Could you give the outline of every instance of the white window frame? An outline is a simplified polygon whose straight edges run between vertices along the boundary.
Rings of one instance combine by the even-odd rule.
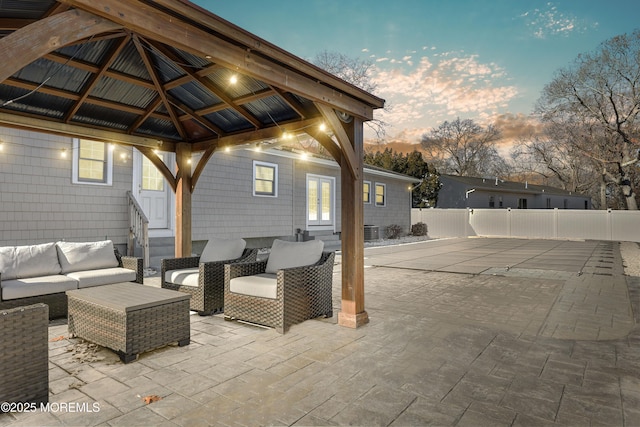
[[[367,184],[369,185],[369,189],[368,194],[369,196],[368,201],[363,201],[364,204],[372,204],[372,200],[371,196],[372,188],[371,181],[363,181],[363,198],[364,196],[364,185]]]
[[[376,207],[386,207],[387,195],[387,193],[386,184],[376,182],[374,188],[374,202]],[[378,185],[384,189],[383,192],[383,196],[384,200],[382,204],[378,203],[377,198],[377,189]]]
[[[106,167],[105,176],[103,181],[89,181],[80,179],[79,174],[79,162],[80,158],[79,154],[80,150],[80,139],[74,137],[72,141],[73,146],[72,153],[73,151],[72,172],[72,184],[107,186],[112,186],[113,174],[113,149],[112,151],[105,142],[106,156]]]
[[[252,181],[253,191],[253,196],[258,197],[278,197],[278,164],[265,162],[254,160],[253,163],[253,177]],[[273,183],[274,187],[273,194],[269,194],[261,193],[256,192],[256,171],[258,166],[270,167],[274,169],[274,178]]]

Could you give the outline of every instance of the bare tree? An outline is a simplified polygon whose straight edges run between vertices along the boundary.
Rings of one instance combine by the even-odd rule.
[[[606,198],[602,199],[601,185],[602,181],[597,172],[598,168],[596,162],[586,156],[572,144],[572,138],[567,138],[561,135],[565,132],[555,132],[548,127],[544,134],[536,135],[521,139],[511,151],[512,162],[518,173],[537,178],[543,184],[583,194],[590,195],[594,202],[594,206],[603,208],[607,206]]]
[[[637,210],[638,206],[634,182],[635,168],[640,160],[639,139],[640,87],[640,31],[636,30],[633,34],[617,36],[602,43],[595,52],[579,55],[570,66],[559,70],[552,82],[545,87],[536,109],[542,120],[555,129],[565,129],[565,141],[596,164],[606,192],[611,190],[619,191],[628,210]]]
[[[356,58],[352,58],[340,53],[327,51],[326,50],[317,54],[313,61],[314,64],[323,69],[351,84],[370,93],[375,94],[377,86],[373,80],[372,73],[374,66],[373,61]],[[386,135],[386,128],[390,125],[379,119],[374,119],[365,123],[375,132],[378,141],[382,141]],[[389,110],[390,106],[385,106],[385,110]]]
[[[458,118],[451,122],[445,121],[437,128],[432,129],[428,134],[422,135],[421,146],[427,155],[427,159],[434,162],[439,172],[463,176],[504,176],[509,169],[506,163],[495,148],[495,142],[499,140],[501,136],[500,131],[492,125],[484,128],[470,119],[462,120]]]

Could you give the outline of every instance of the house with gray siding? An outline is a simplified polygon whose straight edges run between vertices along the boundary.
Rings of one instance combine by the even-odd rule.
[[[506,181],[498,178],[484,178],[448,175],[439,176],[440,185],[436,208],[489,208],[504,209],[508,208],[519,209],[592,209],[590,197],[574,192],[552,187],[519,182]]]
[[[175,195],[162,176],[148,159],[132,147],[108,144],[28,131],[0,128],[0,245],[23,245],[57,240],[80,241],[110,238],[122,251],[126,250],[130,224],[127,192],[131,192],[149,220],[150,237],[172,238],[175,230]],[[229,238],[242,237],[255,247],[269,246],[274,237],[295,240],[318,238],[334,241],[337,249],[341,228],[340,167],[334,160],[309,156],[283,148],[275,149],[237,148],[231,151],[219,150],[210,158],[199,179],[192,197],[192,233],[195,249],[212,237]],[[400,225],[407,234],[410,230],[411,220],[409,187],[417,181],[413,178],[377,168],[364,168],[364,224],[378,226],[381,234],[388,225]],[[157,151],[165,164],[173,171],[175,160],[172,153]],[[197,164],[197,153],[192,163]]]

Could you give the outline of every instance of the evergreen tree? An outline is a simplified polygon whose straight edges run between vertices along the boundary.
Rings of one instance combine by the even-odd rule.
[[[400,173],[419,179],[420,183],[415,186],[412,190],[412,207],[424,207],[435,206],[439,187],[438,173],[435,168],[423,160],[422,153],[416,150],[408,154],[398,153],[387,147],[382,152],[378,150],[374,153],[365,153],[364,158],[364,163],[377,167]]]

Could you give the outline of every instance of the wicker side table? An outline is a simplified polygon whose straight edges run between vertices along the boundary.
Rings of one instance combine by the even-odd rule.
[[[115,284],[67,291],[68,303],[68,327],[70,335],[79,337],[115,351],[123,362],[127,363],[136,359],[139,353],[157,348],[177,341],[179,346],[189,345],[190,340],[189,295],[181,292],[130,283]]]

